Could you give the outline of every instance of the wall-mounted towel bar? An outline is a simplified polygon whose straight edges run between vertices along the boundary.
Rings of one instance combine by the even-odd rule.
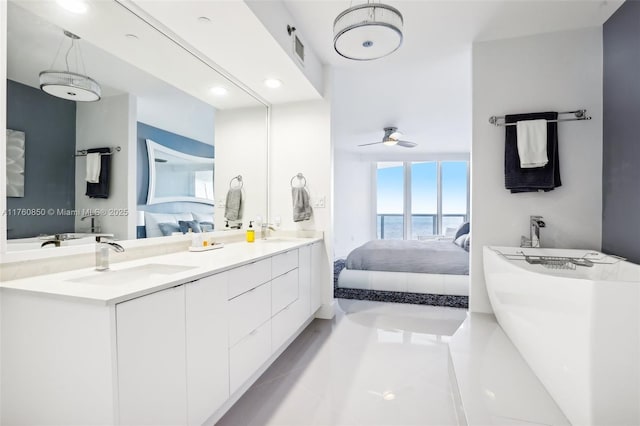
[[[576,118],[568,118],[553,120],[549,120],[549,122],[579,121],[587,120],[591,120],[591,117],[587,115],[586,109],[581,109],[574,111],[561,112],[557,113],[560,115],[569,114],[573,114]],[[499,122],[499,120],[503,120],[506,118],[503,116],[493,116],[489,118],[489,123],[498,126],[515,126],[517,123],[509,123]]]
[[[291,178],[290,184],[292,188],[295,187],[294,184],[294,180],[297,179],[300,181],[300,187],[306,187],[306,179],[302,173],[299,173],[297,174]]]
[[[237,175],[231,179],[229,185],[230,189],[241,189],[243,186],[243,179],[241,175]],[[234,181],[236,181],[236,185],[234,188]]]
[[[117,147],[110,148],[110,152],[108,153],[101,153],[101,155],[112,155],[113,153],[121,151],[121,147],[119,146],[115,146]],[[86,151],[88,150],[78,150],[74,157],[86,157],[88,152]]]

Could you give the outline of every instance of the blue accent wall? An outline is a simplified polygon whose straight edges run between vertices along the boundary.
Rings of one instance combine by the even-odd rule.
[[[213,209],[211,205],[196,203],[181,202],[179,203],[166,203],[146,205],[149,183],[149,172],[148,157],[146,143],[146,139],[150,139],[159,144],[180,152],[196,156],[214,158],[215,155],[214,146],[164,130],[138,121],[137,126],[137,199],[138,209],[158,213],[176,213],[193,211],[203,213],[211,213]]]
[[[23,198],[11,197],[7,198],[7,209],[56,209],[74,210],[75,206],[75,186],[76,106],[75,102],[54,97],[40,90],[11,80],[7,80],[7,128],[25,132],[25,194]],[[24,238],[44,234],[70,232],[74,232],[74,216],[68,215],[47,214],[43,216],[19,215],[11,215],[7,216],[8,238]]]
[[[640,263],[640,74],[640,1],[627,0],[607,21],[603,27],[604,78],[603,85],[603,212],[602,251],[628,258],[631,262]]]

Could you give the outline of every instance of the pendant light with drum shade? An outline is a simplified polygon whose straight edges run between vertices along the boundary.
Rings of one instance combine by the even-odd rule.
[[[65,30],[64,35],[71,40],[71,44],[64,56],[66,67],[66,71],[58,71],[53,69],[63,44],[64,44],[64,38],[55,57],[50,70],[43,71],[39,74],[40,88],[45,92],[51,95],[64,99],[81,102],[89,102],[101,100],[101,87],[96,81],[86,75],[86,71],[80,47],[76,42],[80,39],[77,35]],[[69,63],[70,55],[75,58],[76,68],[78,72],[72,72]],[[82,67],[82,75],[80,72],[80,63]]]
[[[350,7],[338,15],[334,22],[334,48],[338,54],[348,59],[363,61],[376,59],[384,57],[394,52],[401,46],[403,39],[403,17],[399,10],[389,5],[368,1],[367,3]]]

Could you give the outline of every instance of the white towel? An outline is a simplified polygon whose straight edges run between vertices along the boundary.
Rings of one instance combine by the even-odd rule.
[[[548,163],[547,148],[547,120],[542,119],[538,120],[526,120],[517,122],[517,145],[521,168],[532,168],[543,167]]]
[[[99,183],[99,179],[101,170],[101,153],[88,153],[86,157],[86,181],[90,183]]]

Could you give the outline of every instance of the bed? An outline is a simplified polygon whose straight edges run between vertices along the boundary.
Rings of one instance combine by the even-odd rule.
[[[386,291],[458,296],[469,296],[469,254],[467,250],[469,237],[467,232],[453,239],[436,239],[423,241],[403,240],[378,240],[370,241],[352,251],[347,257],[344,269],[339,273],[337,288]]]

